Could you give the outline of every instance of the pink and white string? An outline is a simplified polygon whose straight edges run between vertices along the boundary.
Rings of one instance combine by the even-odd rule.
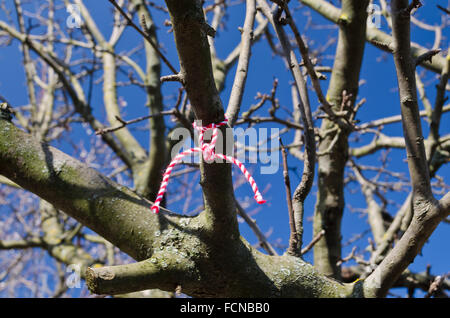
[[[228,161],[238,166],[250,184],[254,193],[254,197],[258,204],[262,204],[266,202],[263,198],[253,178],[242,163],[237,159],[233,157],[218,153],[215,153],[215,146],[218,135],[218,128],[227,124],[228,120],[225,117],[225,120],[219,123],[213,123],[205,127],[199,126],[194,122],[193,127],[199,132],[199,147],[191,148],[178,154],[169,164],[164,174],[157,197],[151,209],[155,213],[159,213],[160,205],[167,187],[170,175],[175,165],[181,161],[183,157],[197,152],[202,153],[204,161],[208,163],[212,163],[217,158]],[[204,143],[204,134],[208,129],[213,129],[211,140],[209,143]]]

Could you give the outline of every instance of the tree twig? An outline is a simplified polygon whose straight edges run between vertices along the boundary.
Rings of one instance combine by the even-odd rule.
[[[298,240],[296,228],[295,223],[295,219],[293,207],[292,202],[292,198],[288,168],[287,159],[287,154],[286,149],[282,142],[281,138],[279,138],[279,142],[281,147],[281,151],[283,164],[283,174],[285,186],[286,194],[286,198],[288,210],[290,231],[289,244],[287,251],[288,254],[295,256],[300,256],[300,252],[298,248]]]
[[[429,289],[427,293],[424,297],[425,298],[429,298],[433,296],[440,288],[445,279],[445,275],[443,276],[436,276],[434,280],[430,285]]]
[[[424,62],[425,61],[427,61],[431,63],[433,57],[441,52],[441,49],[434,49],[418,56],[415,60],[415,65],[417,66]]]
[[[258,239],[260,246],[265,250],[266,250],[269,255],[278,255],[274,248],[271,245],[267,240],[266,236],[264,234],[253,219],[248,215],[237,200],[235,200],[238,215],[243,218],[246,223],[247,223],[254,233]]]
[[[118,116],[115,117],[121,124],[117,126],[98,129],[95,133],[97,135],[101,135],[112,132],[116,131],[128,125],[132,124],[151,118],[159,116],[170,115],[175,115],[175,110],[170,110],[168,111],[164,111],[160,113],[156,114],[152,114],[140,117],[137,118],[132,120],[126,121],[121,118]]]
[[[436,5],[437,7],[438,8],[447,14],[450,15],[450,10],[447,9],[439,5]]]
[[[422,2],[421,4],[420,0],[412,0],[410,4],[404,9],[404,12],[410,15],[414,9],[417,9],[421,7],[422,6]]]
[[[305,254],[312,249],[317,242],[325,235],[325,230],[321,230],[311,241],[308,245],[301,249],[301,255],[303,255]]]

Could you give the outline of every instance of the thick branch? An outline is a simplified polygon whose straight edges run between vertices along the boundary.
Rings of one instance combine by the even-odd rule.
[[[161,90],[161,83],[160,79],[161,71],[160,53],[147,41],[145,41],[146,63],[146,72],[144,81],[146,86],[147,94],[147,107],[149,108],[150,144],[149,154],[144,164],[140,164],[135,168],[136,172],[133,176],[137,193],[142,195],[151,200],[156,198],[160,183],[162,179],[162,175],[168,160],[168,152],[166,142],[166,129],[164,117],[157,115],[169,112],[163,112],[163,98]],[[137,6],[137,11],[140,16],[147,38],[151,39],[153,43],[158,43],[156,27],[144,0],[136,0],[132,3]]]
[[[337,297],[361,296],[358,284],[342,284],[319,273],[309,264],[296,257],[284,256],[271,256],[260,253],[242,238],[223,238],[219,241],[210,235],[209,231],[215,221],[207,211],[195,217],[184,217],[161,211],[158,215],[151,213],[149,208],[151,203],[143,199],[125,187],[119,185],[82,163],[56,149],[38,141],[6,120],[0,118],[0,173],[27,190],[32,192],[88,227],[138,261],[147,260],[148,266],[144,268],[154,279],[142,279],[140,284],[133,279],[133,289],[163,288],[172,292],[179,284],[187,295],[199,297]],[[113,279],[107,283],[95,282],[89,285],[91,289],[99,293],[116,291],[121,292],[131,290],[120,282],[113,286]],[[142,264],[131,266],[138,271]],[[124,275],[134,270],[120,272]],[[107,286],[103,291],[100,286]]]
[[[424,145],[418,104],[414,65],[411,55],[410,36],[410,20],[409,15],[402,14],[406,8],[407,1],[397,1],[393,2],[392,12],[394,47],[395,45],[394,57],[397,73],[397,77],[399,89],[403,131],[408,159],[408,163],[414,195],[419,197],[413,197],[413,200],[419,199],[428,199],[432,198],[431,188],[429,174]]]
[[[364,282],[365,295],[368,297],[384,297],[388,291],[403,272],[421,250],[425,243],[442,220],[443,221],[450,213],[450,193],[448,193],[439,201],[421,205],[420,209],[416,206],[414,212],[414,216],[407,230],[399,241],[383,260],[379,266],[375,270]]]
[[[320,240],[314,247],[314,263],[322,272],[335,277],[339,277],[341,270],[336,264],[341,258],[341,223],[344,206],[344,172],[348,156],[348,137],[349,131],[338,128],[334,122],[328,119],[323,119],[321,128],[321,132],[330,131],[320,142],[318,152],[325,154],[318,157],[318,189],[317,202],[314,214],[314,235],[324,229],[326,231],[324,239]],[[351,0],[342,1],[341,20],[345,20],[340,23],[338,43],[330,82],[327,93],[327,99],[333,106],[336,112],[342,105],[352,110],[358,93],[359,77],[365,46],[366,22],[367,14],[366,9],[369,1]],[[328,2],[323,8],[328,8]],[[346,102],[342,103],[345,96]]]
[[[149,211],[149,204],[129,190],[121,187],[92,169],[63,153],[43,143],[37,141],[27,134],[21,131],[5,120],[0,120],[0,173],[23,188],[36,194],[98,233],[105,238],[132,256],[138,258],[146,258],[149,252],[143,250],[136,252],[134,244],[148,243],[153,232],[157,230],[158,221]],[[144,221],[149,225],[143,227]]]
[[[435,200],[432,193],[428,168],[422,134],[416,93],[414,65],[411,57],[410,44],[410,16],[403,14],[410,2],[406,0],[393,0],[392,5],[393,36],[395,41],[394,59],[397,72],[403,128],[408,159],[408,163],[413,191],[412,199],[413,217],[410,225],[400,240],[366,281],[365,286],[366,292],[373,296],[384,296],[392,285],[417,255],[426,241],[440,222],[450,214],[450,193],[446,194],[439,202]]]
[[[128,293],[147,289],[156,288],[167,290],[175,290],[176,286],[174,282],[183,282],[186,278],[186,274],[183,268],[186,264],[179,262],[177,270],[171,266],[169,268],[168,264],[172,265],[169,260],[163,260],[162,254],[159,258],[155,256],[150,259],[135,263],[125,265],[96,268],[88,268],[86,272],[86,282],[91,292],[97,294],[105,294],[114,295]],[[198,277],[191,277],[194,279]]]
[[[224,120],[224,112],[221,100],[214,81],[209,44],[207,38],[209,28],[205,21],[202,6],[202,1],[174,0],[166,0],[171,19],[175,41],[180,62],[180,73],[185,81],[185,89],[197,119],[202,121],[200,125],[204,126]],[[213,218],[214,234],[223,240],[227,237],[238,237],[238,229],[235,204],[230,165],[222,163],[214,163],[210,164],[202,163],[201,168],[201,184],[203,189],[206,212]],[[226,128],[222,128],[223,133]]]

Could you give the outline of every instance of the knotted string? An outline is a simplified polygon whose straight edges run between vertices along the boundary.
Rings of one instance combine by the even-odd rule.
[[[250,184],[254,193],[254,197],[258,204],[262,204],[266,202],[262,197],[253,178],[242,163],[236,158],[222,154],[215,153],[215,146],[218,135],[218,128],[227,124],[228,120],[226,117],[225,120],[219,123],[213,123],[205,127],[199,126],[194,122],[193,126],[199,133],[199,147],[191,148],[178,154],[169,164],[164,174],[157,197],[151,209],[155,213],[159,213],[159,206],[162,200],[167,187],[169,178],[174,166],[180,162],[182,158],[193,153],[198,152],[202,153],[203,158],[205,162],[210,163],[214,161],[217,158],[230,162],[238,166]],[[204,134],[208,129],[213,129],[211,140],[209,143],[204,143]]]

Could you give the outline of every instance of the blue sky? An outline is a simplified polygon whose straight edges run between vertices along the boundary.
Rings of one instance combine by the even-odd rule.
[[[392,56],[367,43],[360,78],[366,82],[360,88],[358,100],[366,97],[367,101],[358,114],[357,119],[363,122],[400,113],[395,70]],[[283,62],[279,57],[273,55],[264,39],[254,45],[241,112],[247,110],[255,101],[254,97],[258,92],[269,93],[275,77],[279,80],[277,95],[282,106],[292,110],[289,84],[292,79]],[[282,172],[282,168],[274,175],[264,175],[259,173],[259,165],[247,164],[260,189],[268,189],[264,196],[268,203],[259,207],[253,201],[247,211],[258,211],[254,216],[264,233],[271,231],[270,242],[280,240],[282,244],[287,244],[289,233],[288,219]],[[17,41],[9,47],[1,47],[0,52],[0,94],[4,96],[15,106],[27,104],[27,100],[21,54],[17,48]],[[440,274],[449,272],[450,256],[447,244],[450,238],[450,225],[441,223],[410,268],[415,271],[424,271],[427,264],[432,264],[431,273]],[[226,30],[218,30],[216,38],[217,51],[219,58],[225,58],[240,41],[240,33],[236,28],[242,24],[245,13],[242,6],[230,7],[226,18],[227,26]],[[309,28],[305,34],[308,38],[311,49],[322,47],[329,39],[337,36],[338,29],[316,13],[311,12],[312,20],[315,26],[328,25],[328,28]],[[145,94],[139,89],[120,89],[119,94],[129,104],[124,110],[123,118],[130,119],[146,114],[145,103]],[[91,14],[106,37],[108,38],[112,23],[110,13],[112,7],[107,0],[85,0]],[[172,33],[167,32],[168,28],[163,25],[168,16],[152,9],[153,18],[159,27],[158,36],[164,47],[164,53],[174,66],[179,67]],[[353,212],[347,207],[345,211],[342,225],[343,237],[342,242],[346,242],[355,235],[369,229],[366,217],[358,213]],[[440,12],[434,5],[434,1],[422,1],[425,5],[416,13],[415,17],[430,24],[441,23]],[[309,221],[314,211],[316,187],[314,186],[306,202],[304,241],[309,242],[312,237],[312,222]],[[394,150],[390,152],[390,169],[408,174],[404,150]],[[360,192],[352,193],[359,186],[353,183],[346,189],[346,203],[354,208],[365,208],[365,202]],[[134,46],[141,40],[135,30],[128,28],[119,43],[117,51],[125,51]],[[432,32],[412,27],[412,39],[426,47],[431,47],[434,41],[434,36]],[[98,84],[94,89],[93,98],[94,113],[101,121],[105,121],[101,88]],[[175,95],[180,85],[171,82],[163,84],[163,91],[167,108],[171,108],[175,101],[169,97]],[[424,80],[428,84],[427,93],[433,103],[435,94],[434,86],[437,82],[436,74],[428,72]],[[227,105],[235,70],[233,67],[228,76],[225,88],[221,95],[223,104]],[[244,184],[235,192],[239,200],[252,200],[253,195],[248,184]],[[356,244],[361,252],[367,245],[367,235],[353,244],[343,247],[342,256],[347,255]],[[331,45],[323,54],[321,65],[332,66],[335,45]],[[86,140],[90,137],[79,124],[73,131],[74,140]],[[357,162],[374,165],[378,164],[381,152],[377,152]],[[393,136],[401,136],[401,125],[395,124],[385,128],[384,133]],[[441,135],[450,133],[449,115],[445,114],[441,122]],[[242,234],[252,243],[256,242],[254,235],[245,224],[241,225]],[[307,18],[302,12],[294,14],[301,32],[303,31]],[[146,131],[135,132],[138,139],[144,146],[148,147],[148,137]],[[69,153],[76,156],[68,143],[61,141],[54,145]],[[300,176],[303,168],[302,163],[289,157],[290,168],[297,168]],[[408,193],[387,196],[401,205]],[[448,28],[443,31],[442,49],[447,50],[449,33]],[[448,164],[437,173],[447,181],[450,175]],[[300,180],[294,173],[290,173],[291,182],[293,190]],[[317,100],[312,89],[309,94],[313,102],[313,112],[317,107]],[[293,133],[288,133],[282,137],[285,145],[292,140]],[[358,146],[369,142],[373,136],[369,135],[362,138]],[[171,74],[170,70],[163,64],[162,75]],[[267,115],[268,105],[257,113]],[[396,213],[396,206],[390,206],[389,213]],[[322,87],[325,91],[329,81],[322,81]],[[308,261],[312,261],[312,252],[305,256]],[[427,124],[423,122],[425,138],[427,135]],[[180,205],[174,204],[170,209],[177,211]],[[238,177],[241,172],[234,168],[234,176]],[[138,57],[139,64],[143,66],[145,61]],[[446,1],[436,1],[444,6],[448,5]],[[196,193],[200,196],[200,187],[196,186]],[[281,127],[268,124],[260,127]],[[6,0],[7,5],[12,5],[13,0]],[[387,32],[385,23],[380,27]],[[163,4],[163,0],[157,0],[156,4]],[[4,14],[0,12],[0,19],[4,19]],[[176,187],[175,181],[169,188]],[[65,17],[61,9],[61,19]],[[89,141],[84,143],[89,148]],[[279,110],[280,116],[284,110]]]

